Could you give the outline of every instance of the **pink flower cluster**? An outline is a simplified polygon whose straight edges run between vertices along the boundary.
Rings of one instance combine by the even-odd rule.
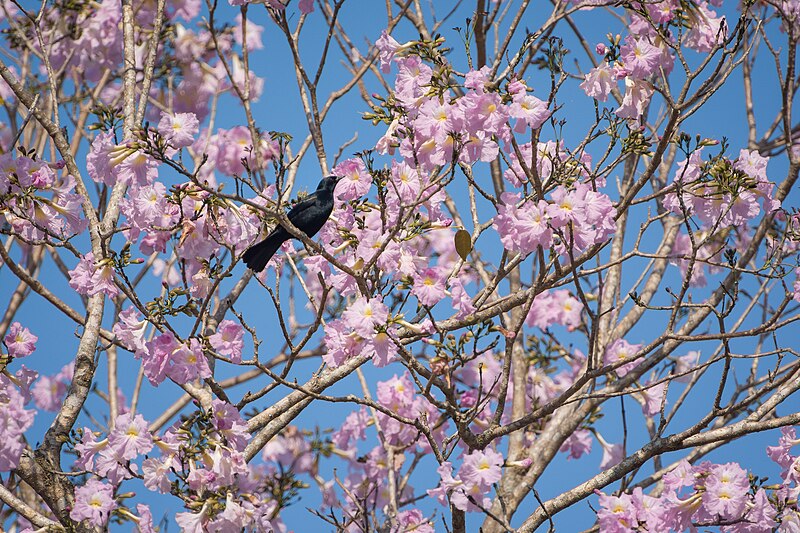
[[[195,337],[181,343],[170,331],[157,336],[150,341],[145,342],[145,332],[148,323],[134,307],[128,307],[119,314],[119,320],[113,327],[113,332],[121,343],[134,354],[137,359],[142,359],[145,374],[153,385],[157,386],[167,377],[180,384],[186,383],[194,379],[210,377],[211,371],[201,342]],[[241,362],[244,345],[243,339],[244,329],[237,323],[230,320],[223,320],[218,326],[216,332],[208,337],[208,344],[220,355],[229,358],[232,363],[237,364]]]
[[[179,424],[174,425],[154,442],[161,456],[146,458],[142,464],[144,485],[151,490],[168,494],[175,483],[203,507],[175,515],[176,521],[183,531],[238,531],[244,529],[259,531],[283,531],[283,526],[277,514],[278,504],[271,489],[277,477],[289,472],[289,468],[305,468],[297,463],[279,470],[270,464],[248,465],[242,452],[250,438],[245,423],[236,407],[219,400],[214,400],[209,416],[195,419],[198,423],[191,432]],[[292,455],[292,445],[308,445],[301,436],[289,443],[292,428],[288,428],[276,439],[272,440],[264,452],[268,461],[279,457],[283,460]],[[305,465],[314,465],[310,459]]]
[[[525,321],[527,326],[545,329],[554,324],[562,325],[572,330],[580,325],[583,304],[565,289],[560,289],[539,294],[535,297]]]
[[[74,360],[63,367],[57,374],[50,376],[41,375],[30,390],[35,403],[38,408],[47,411],[54,412],[61,408],[68,387],[73,379],[74,369]]]
[[[477,450],[465,455],[457,475],[453,476],[453,465],[449,462],[442,463],[437,469],[441,479],[439,487],[427,491],[428,495],[436,499],[443,505],[448,505],[448,497],[454,506],[463,511],[480,511],[481,507],[488,510],[491,506],[491,501],[488,496],[492,489],[492,485],[500,480],[504,463],[504,459],[501,454],[488,448],[484,450]],[[474,500],[478,505],[474,504],[470,499]]]
[[[31,355],[35,350],[35,345],[38,340],[37,336],[32,334],[28,328],[24,327],[18,322],[15,322],[10,325],[7,335],[3,338],[3,344],[8,352],[8,355],[15,358],[25,357]]]
[[[362,409],[348,415],[344,423],[330,438],[337,454],[345,458],[348,464],[348,476],[341,481],[344,488],[344,501],[339,501],[331,485],[324,493],[325,505],[339,507],[347,514],[355,512],[364,501],[381,508],[389,503],[384,481],[392,470],[396,476],[401,476],[406,453],[424,455],[432,453],[428,439],[422,436],[415,426],[404,423],[383,411],[379,411],[373,416]],[[415,386],[407,373],[377,383],[376,401],[392,414],[412,420],[424,417],[432,429],[431,434],[439,446],[444,439],[449,426],[435,407],[423,397],[415,393]],[[308,443],[279,440],[279,445],[271,449],[269,458],[288,468],[293,465],[294,470],[309,471],[305,465],[311,464],[312,457],[308,452]],[[376,430],[383,436],[384,441],[362,455],[357,448],[359,442],[367,439],[366,430],[374,421]],[[420,531],[432,531],[429,518],[425,518],[416,508],[405,512],[404,516],[409,524],[416,524]],[[406,484],[402,493],[403,499],[414,497],[413,487]],[[386,452],[389,448],[406,451],[391,456]],[[291,449],[291,453],[282,452],[282,456],[276,455],[275,450]]]
[[[694,151],[687,160],[680,163],[673,182],[678,186],[677,192],[669,192],[663,199],[664,207],[677,214],[697,215],[706,227],[742,226],[760,214],[759,199],[763,204],[765,211],[772,212],[780,208],[780,202],[773,198],[774,185],[768,181],[766,170],[768,158],[762,156],[756,151],[742,149],[736,161],[723,160],[709,164],[703,163],[700,150]]]
[[[115,283],[113,263],[107,260],[99,263],[95,260],[93,252],[89,252],[79,260],[76,268],[68,272],[70,276],[69,285],[79,294],[91,296],[100,293],[104,293],[111,298],[116,297],[119,293],[119,289]]]
[[[360,354],[370,354],[376,366],[385,366],[395,358],[398,350],[392,332],[395,328],[388,325],[389,311],[380,298],[367,299],[361,296],[344,311],[341,318],[330,322],[325,326],[327,352],[323,356],[323,360],[331,367],[339,367],[347,358]]]
[[[608,196],[593,190],[590,184],[580,183],[570,189],[560,185],[553,191],[550,200],[542,199],[522,199],[519,193],[503,193],[498,208],[498,214],[494,219],[494,226],[500,235],[504,248],[526,254],[533,252],[540,246],[545,250],[555,247],[564,255],[568,249],[578,253],[592,245],[604,242],[615,231],[614,216],[616,212]]]
[[[142,360],[145,375],[154,386],[159,385],[167,377],[179,384],[184,384],[196,379],[202,379],[211,377],[211,370],[198,338],[192,338],[185,341],[180,341],[170,332],[166,332],[145,343],[144,349],[135,352],[136,358]]]
[[[23,156],[14,158],[12,153],[0,154],[0,223],[5,220],[20,237],[29,241],[67,238],[82,232],[86,227],[86,220],[82,217],[82,204],[80,195],[74,192],[76,181],[71,175],[58,171],[64,168],[63,161],[49,164],[39,159]]]
[[[24,435],[33,423],[37,411],[25,408],[31,398],[29,387],[31,383],[37,376],[36,372],[28,370],[23,366],[12,379],[4,373],[0,373],[0,472],[8,472],[17,466],[22,452],[26,445]]]
[[[470,164],[480,161],[487,162],[495,159],[499,152],[499,142],[510,143],[512,130],[521,133],[529,129],[538,129],[551,114],[546,102],[528,94],[529,89],[521,79],[509,83],[504,96],[497,90],[488,89],[490,69],[486,67],[466,74],[464,85],[467,92],[457,99],[448,88],[442,95],[428,96],[433,70],[416,54],[401,58],[393,58],[398,69],[394,90],[397,101],[403,106],[404,114],[392,125],[376,147],[381,153],[399,151],[409,165],[420,165],[425,171],[452,161],[455,153],[457,162]],[[400,45],[385,34],[380,42],[382,68],[387,69],[390,59]]]
[[[181,232],[176,250],[179,258],[183,259],[187,277],[193,281],[190,287],[193,296],[202,298],[206,296],[210,287],[207,269],[203,262],[218,254],[222,248],[241,249],[256,238],[260,231],[260,220],[249,210],[229,202],[224,208],[209,205],[210,195],[189,182],[173,188],[180,191],[181,204],[177,205],[166,193],[166,188],[161,182],[131,187],[127,196],[120,204],[122,214],[127,217],[128,227],[124,233],[131,242],[139,242],[139,249],[146,254],[166,251],[166,246],[170,239],[177,231]]]
[[[677,45],[675,35],[669,30],[665,33],[656,31],[651,22],[638,13],[630,12],[629,34],[621,45],[618,41],[611,42],[613,50],[600,42],[596,47],[597,54],[606,55],[606,59],[588,72],[580,86],[587,95],[602,102],[607,101],[609,93],[616,88],[619,80],[624,80],[623,104],[614,112],[621,118],[639,120],[644,113],[654,92],[651,78],[669,74],[673,69],[674,57],[671,46]],[[688,31],[682,28],[677,34],[681,36],[683,46],[704,53],[711,51],[715,46],[722,44],[727,36],[727,30],[723,16],[718,16],[705,1],[697,3],[697,14],[693,16]],[[663,0],[641,4],[652,20],[657,24],[680,26],[683,22],[675,18],[680,3],[676,0]],[[666,43],[664,35],[668,36],[672,42]]]
[[[616,364],[625,362],[614,370],[619,377],[623,377],[642,361],[642,355],[638,353],[642,346],[641,344],[632,345],[623,339],[617,339],[606,347],[603,356],[603,365],[609,365]]]
[[[796,480],[783,483],[770,497],[764,487],[753,487],[748,473],[735,463],[717,464],[707,461],[693,466],[684,460],[663,477],[664,491],[657,497],[645,494],[641,488],[635,488],[631,494],[608,495],[598,491],[600,507],[598,517],[601,530],[615,533],[694,530],[698,526],[720,525],[720,531],[728,533],[765,533],[777,530],[783,532],[795,531],[800,522],[796,507]],[[793,443],[794,429],[783,428],[784,435],[779,446],[768,448],[768,454],[789,458],[784,453]],[[783,509],[781,517],[777,509]]]
[[[87,520],[89,524],[98,527],[103,527],[108,523],[111,512],[119,506],[114,498],[114,487],[95,478],[91,478],[83,485],[75,489],[75,504],[70,513],[70,518],[77,521]]]
[[[153,439],[148,429],[146,420],[140,415],[135,415],[127,412],[118,416],[115,422],[114,428],[105,439],[98,441],[95,434],[88,428],[84,428],[81,442],[74,446],[80,457],[76,462],[76,467],[90,471],[118,486],[124,480],[132,477],[138,472],[138,466],[131,462],[139,456],[148,453],[153,446]]]
[[[260,151],[262,168],[278,156],[279,150],[277,143],[262,137],[255,144],[248,128],[244,126],[237,126],[229,130],[218,128],[213,135],[208,130],[204,130],[192,146],[196,153],[202,153],[207,155],[208,159],[202,168],[199,176],[212,184],[216,183],[213,170],[217,170],[226,176],[243,175],[245,171],[243,160],[247,162],[250,169],[257,169],[254,149]]]

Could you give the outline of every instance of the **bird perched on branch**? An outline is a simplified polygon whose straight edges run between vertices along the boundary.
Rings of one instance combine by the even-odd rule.
[[[309,237],[313,237],[322,227],[329,217],[333,209],[334,201],[333,192],[340,177],[334,176],[327,176],[322,179],[315,192],[309,195],[298,203],[288,212],[287,217],[291,223]],[[280,223],[264,240],[250,247],[242,256],[247,266],[255,272],[261,272],[282,244],[293,237]]]

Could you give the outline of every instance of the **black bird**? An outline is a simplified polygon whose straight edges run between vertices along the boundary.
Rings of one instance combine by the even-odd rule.
[[[318,185],[317,190],[292,207],[287,216],[293,225],[306,234],[309,238],[314,236],[322,227],[329,217],[333,209],[334,201],[333,192],[340,177],[334,176],[326,176]],[[264,240],[250,247],[242,256],[247,266],[255,272],[261,272],[283,243],[293,237],[280,223]]]

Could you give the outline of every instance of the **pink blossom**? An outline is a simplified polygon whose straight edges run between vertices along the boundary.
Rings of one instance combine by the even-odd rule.
[[[675,17],[675,13],[679,5],[677,0],[664,0],[657,3],[647,3],[643,5],[656,23],[665,23],[671,21]]]
[[[384,305],[379,295],[378,297],[370,299],[362,297],[357,298],[342,314],[342,318],[345,324],[363,338],[371,338],[375,336],[375,327],[385,325],[389,316],[389,311],[385,304]]]
[[[236,451],[243,451],[246,446],[250,436],[248,431],[246,422],[242,418],[240,412],[232,405],[222,400],[214,399],[212,402],[213,422],[217,430]]]
[[[780,208],[781,204],[779,200],[774,199],[774,184],[768,181],[767,176],[767,165],[770,158],[761,156],[756,150],[750,151],[742,149],[737,159],[734,163],[734,168],[743,171],[751,178],[756,179],[756,186],[752,193],[763,201],[763,207],[768,212],[772,212]],[[751,218],[757,216],[757,211]]]
[[[435,529],[430,519],[425,518],[421,511],[416,509],[409,509],[411,510],[402,511],[397,514],[398,527],[403,528],[399,531],[406,531],[420,533],[435,533]]]
[[[497,158],[499,151],[499,146],[489,135],[480,129],[465,140],[458,158],[462,163],[471,164],[478,161],[489,162]]]
[[[112,160],[117,149],[114,139],[114,132],[110,131],[97,134],[91,144],[90,150],[86,157],[86,161],[87,171],[90,177],[97,183],[103,183],[110,186],[116,182],[116,171],[114,170],[115,164]]]
[[[82,427],[81,441],[75,445],[75,450],[78,454],[78,458],[75,462],[75,467],[83,469],[92,470],[95,456],[108,445],[107,439],[98,442],[94,433],[88,427]]]
[[[538,129],[550,117],[551,113],[547,108],[547,103],[533,96],[528,95],[524,92],[516,93],[512,98],[512,104],[508,107],[509,117],[518,119],[515,126],[515,131],[519,133],[524,133],[526,125],[533,130]]]
[[[156,533],[153,522],[153,519],[151,511],[148,505],[139,503],[136,506],[137,513],[139,514],[138,520],[136,521],[139,533]]]
[[[457,277],[450,278],[450,292],[453,306],[457,311],[456,318],[460,320],[475,312],[476,309],[471,298],[464,288],[462,280]]]
[[[180,467],[174,459],[168,457],[164,459],[149,458],[142,461],[142,468],[143,480],[145,487],[152,491],[157,491],[164,494],[169,493],[171,486],[171,482],[168,476],[171,472],[173,468]]]
[[[335,196],[340,199],[345,201],[359,198],[368,192],[372,183],[372,179],[366,168],[362,160],[353,158],[344,161],[338,164],[333,170],[333,174],[342,177],[336,187]]]
[[[431,80],[433,72],[431,68],[417,55],[409,55],[409,56],[395,59],[398,70],[395,80],[395,91],[397,99],[403,106],[412,111],[418,107],[419,99],[427,92],[426,88]]]
[[[781,467],[783,471],[781,475],[784,479],[787,477],[788,471],[797,457],[791,453],[791,448],[800,444],[800,440],[796,436],[795,427],[784,427],[780,429],[782,434],[778,441],[778,446],[768,446],[766,450],[769,457]]]
[[[800,268],[795,269],[795,274],[796,278],[793,284],[793,300],[800,302]]]
[[[628,37],[625,44],[621,48],[620,53],[624,62],[625,68],[629,75],[634,78],[642,79],[656,72],[660,64],[661,56],[661,49],[651,44],[644,38],[640,38]]]
[[[124,460],[130,460],[148,452],[153,447],[153,441],[146,421],[140,413],[134,416],[129,413],[126,413],[118,416],[115,422],[114,428],[108,436],[109,443],[119,454]]]
[[[625,361],[629,361],[624,364],[616,368],[616,372],[619,377],[623,377],[625,375],[637,365],[641,362],[637,356],[637,360],[633,359],[642,346],[641,344],[632,345],[623,339],[618,339],[608,345],[604,353],[603,360],[604,365],[609,365]]]
[[[670,529],[671,522],[668,513],[670,505],[665,498],[657,498],[644,494],[642,487],[636,487],[631,494],[633,505],[637,512],[637,519],[641,522],[645,523],[648,531],[666,531]]]
[[[178,345],[177,341],[171,332],[167,332],[154,338],[146,343],[146,350],[141,350],[136,352],[136,357],[141,358],[145,375],[154,386],[158,385],[166,378],[171,354],[176,349]]]
[[[592,436],[591,432],[585,429],[578,429],[569,436],[560,447],[559,451],[563,453],[569,452],[568,459],[579,459],[582,455],[590,453],[592,445]]]
[[[508,111],[499,94],[495,93],[487,93],[471,92],[457,101],[464,114],[465,129],[472,134],[481,131],[491,134],[498,134],[506,126],[509,116]]]
[[[581,312],[583,308],[583,304],[564,289],[552,291],[547,291],[536,296],[527,315],[525,323],[529,326],[544,329],[555,323],[573,329],[580,325]]]
[[[32,334],[29,329],[24,327],[18,322],[14,322],[10,327],[7,334],[4,338],[3,343],[6,347],[8,351],[8,355],[15,358],[25,357],[31,355],[35,350],[35,345],[39,338]]]
[[[233,29],[233,34],[235,42],[246,47],[248,51],[258,50],[263,49],[262,36],[265,27],[256,24],[251,17],[247,21],[247,28],[246,42],[243,33],[243,20],[241,14],[238,14],[235,18],[235,23]]]
[[[452,491],[463,486],[463,482],[459,479],[453,477],[452,472],[453,467],[449,461],[444,461],[437,469],[440,479],[439,487],[436,489],[429,489],[427,492],[428,495],[436,499],[441,505],[447,505],[448,503],[447,495]]]
[[[229,357],[233,363],[240,364],[244,344],[243,340],[244,330],[238,323],[230,320],[223,320],[218,326],[216,332],[209,337],[209,342],[214,349],[220,354]]]
[[[111,446],[107,446],[100,450],[95,460],[95,465],[94,472],[106,479],[114,486],[119,486],[125,479],[132,479],[139,467],[134,463],[129,464],[127,460],[123,458],[120,452]]]
[[[300,9],[301,13],[306,15],[312,13],[315,9],[313,0],[299,0],[298,5],[299,10]]]
[[[173,115],[163,112],[158,125],[158,132],[171,146],[177,149],[190,146],[194,143],[194,136],[199,132],[199,121],[194,113],[178,113]]]
[[[621,443],[611,444],[601,442],[603,453],[600,465],[599,466],[600,470],[605,470],[611,468],[619,463],[623,459],[625,454],[623,445]]]
[[[677,358],[674,373],[679,375],[674,381],[686,383],[690,382],[693,376],[693,372],[689,372],[696,368],[701,354],[699,351],[690,351],[685,355]]]
[[[380,66],[382,73],[389,73],[391,69],[391,61],[393,60],[396,50],[400,47],[400,43],[398,42],[384,29],[381,33],[381,37],[374,43],[379,52]]]
[[[770,158],[761,156],[758,151],[754,150],[750,151],[745,149],[741,149],[738,157],[734,164],[735,169],[743,171],[749,176],[759,181],[767,181],[767,166]]]
[[[39,373],[26,367],[24,364],[20,364],[20,368],[14,373],[14,383],[18,389],[19,394],[22,396],[23,401],[23,405],[27,405],[30,401],[32,397],[31,386],[39,377]],[[2,386],[0,386],[0,396],[2,396]],[[61,374],[55,376],[58,380]],[[10,372],[5,375],[9,376]]]
[[[328,322],[324,327],[325,333],[324,343],[326,347],[326,351],[322,356],[323,361],[330,367],[335,368],[341,365],[349,358],[361,353],[362,344],[362,340],[357,334],[347,327],[343,320],[339,319]]]
[[[451,132],[462,131],[464,124],[464,115],[462,109],[446,100],[441,100],[437,98],[432,98],[424,101],[420,107],[417,116],[414,121],[415,130],[425,137],[430,138],[438,142],[444,142]]]
[[[377,396],[378,400],[381,405],[398,413],[403,413],[408,414],[414,400],[414,389],[409,377],[406,373],[399,377],[395,374],[392,378],[386,381],[378,382],[377,389]]]
[[[724,520],[731,520],[740,518],[745,508],[748,492],[750,485],[747,474],[737,463],[728,463],[721,465],[716,465],[711,469],[710,474],[705,482],[705,491],[702,496],[704,509],[712,515],[718,516]]]
[[[0,472],[7,472],[17,467],[22,452],[25,446],[25,442],[23,436],[33,423],[36,412],[24,408],[25,399],[23,395],[7,376],[0,374]]]
[[[752,503],[748,504],[749,509],[745,514],[744,518],[745,526],[744,531],[747,533],[757,533],[774,531],[774,529],[777,524],[775,520],[778,513],[763,488],[759,488],[756,493]]]
[[[32,396],[37,407],[43,410],[53,412],[57,411],[61,408],[67,389],[67,385],[56,376],[41,376],[36,382],[32,389]]]
[[[617,116],[634,120],[639,119],[643,114],[647,106],[654,91],[653,87],[649,82],[642,80],[636,80],[630,77],[625,77],[626,90],[624,95],[622,104],[616,111]]]
[[[553,234],[550,224],[549,204],[544,200],[526,202],[518,208],[516,204],[519,200],[519,195],[504,192],[501,196],[501,203],[498,207],[498,214],[494,219],[493,225],[500,235],[502,243],[507,250],[528,254],[534,251],[540,246],[547,249],[551,246]]]
[[[247,161],[250,168],[255,170],[256,166],[254,150],[260,150],[262,163],[266,164],[277,156],[277,146],[269,140],[259,139],[257,145],[255,145],[248,128],[244,126],[237,126],[229,130],[218,129],[217,134],[211,137],[209,142],[213,144],[213,149],[215,153],[216,167],[222,173],[229,176],[240,175],[244,173],[243,158]],[[199,147],[201,151],[205,145],[205,135],[201,134],[195,144],[201,143]]]
[[[400,154],[406,158],[406,161],[410,164],[416,161],[421,167],[427,170],[434,168],[435,166],[442,165],[452,160],[453,153],[455,142],[452,135],[447,135],[442,141],[429,137],[423,137],[421,133],[415,132],[413,139],[404,138],[399,148]]]
[[[387,331],[379,331],[373,335],[365,345],[364,350],[364,355],[370,355],[374,364],[378,367],[383,367],[387,365],[395,359],[398,352],[397,343]]]
[[[184,533],[205,533],[206,530],[205,525],[208,520],[208,503],[204,503],[203,507],[199,513],[184,512],[175,514],[175,521]]]
[[[141,315],[135,307],[130,306],[117,315],[119,320],[113,327],[112,331],[120,342],[124,344],[131,351],[136,351],[143,350],[145,346],[144,335],[148,321],[141,319]]]
[[[489,448],[482,450],[477,450],[465,456],[464,461],[459,471],[459,477],[466,485],[476,485],[480,487],[482,492],[488,491],[494,483],[498,482],[502,476],[502,468],[504,461],[503,455]]]
[[[602,102],[607,101],[608,95],[614,87],[616,83],[612,70],[604,63],[592,69],[585,75],[585,79],[579,86],[588,96]]]
[[[728,34],[724,16],[717,17],[716,12],[708,8],[708,3],[703,1],[697,3],[697,15],[693,17],[693,23],[683,40],[684,45],[699,52],[710,52],[717,45],[722,43],[726,38]]]
[[[209,454],[208,450],[204,455],[204,462],[211,476],[208,480],[209,488],[215,489],[235,484],[237,476],[245,477],[249,472],[243,453],[217,445]]]
[[[195,379],[203,379],[211,377],[211,371],[206,358],[202,351],[202,347],[196,338],[192,338],[186,343],[180,343],[171,353],[169,357],[172,364],[167,371],[167,375],[178,384],[184,384]]]
[[[393,159],[391,174],[392,183],[391,190],[396,190],[397,196],[401,199],[404,204],[411,204],[416,200],[419,194],[421,186],[419,174],[416,169],[404,162],[399,162]]]
[[[624,493],[619,496],[607,495],[603,493],[599,493],[599,504],[601,508],[597,512],[598,519],[601,530],[608,533],[624,533],[633,532],[634,528],[638,526],[637,513],[630,495]]]
[[[75,488],[75,502],[74,506],[70,512],[70,518],[77,521],[81,521],[87,519],[91,525],[98,527],[104,527],[108,522],[111,512],[118,507],[113,495],[114,489],[111,485],[102,482],[94,478],[90,478],[85,485]]]
[[[105,261],[98,267],[94,258],[93,252],[89,252],[80,259],[78,264],[75,269],[69,271],[70,278],[69,285],[80,294],[87,295],[93,295],[104,291],[108,296],[113,298],[118,295],[119,291],[114,282],[113,269],[110,262]]]
[[[233,494],[229,492],[226,498],[225,508],[222,512],[217,514],[214,520],[208,524],[207,529],[210,531],[218,531],[222,532],[229,531],[238,531],[242,530],[248,526],[252,520],[252,516],[244,507],[234,500]]]
[[[169,263],[160,258],[153,259],[152,268],[152,275],[160,278],[162,283],[170,287],[174,287],[180,284],[181,280],[180,274],[174,264]],[[193,287],[190,287],[190,292],[191,290]],[[192,295],[195,296],[194,292]]]
[[[428,268],[414,278],[414,285],[411,292],[414,294],[422,305],[433,306],[443,299],[446,294],[444,281],[437,271],[432,268]]]
[[[484,93],[485,85],[490,81],[489,78],[491,71],[488,66],[483,65],[478,71],[472,70],[466,73],[464,83],[465,87],[479,93]]]
[[[358,440],[364,440],[366,437],[366,427],[371,421],[366,409],[363,407],[357,411],[351,412],[346,418],[343,424],[332,434],[332,441],[336,447],[342,450],[346,450],[350,448],[351,444]]]
[[[139,150],[128,149],[128,151],[123,154],[124,158],[120,162],[116,170],[118,179],[130,183],[134,183],[141,186],[152,183],[158,176],[158,161],[143,151]]]
[[[275,462],[285,469],[291,469],[296,473],[300,473],[309,472],[314,466],[314,454],[309,443],[303,435],[296,427],[291,426],[277,437],[272,439],[264,448],[262,452],[262,457],[264,461]]]
[[[694,476],[695,472],[691,464],[687,460],[683,459],[672,469],[664,475],[664,485],[667,490],[676,492],[685,487],[690,487],[694,485],[695,480]]]
[[[190,21],[199,15],[200,7],[200,0],[178,0],[170,3],[167,9],[172,19],[181,18],[186,21]]]
[[[645,416],[651,417],[657,414],[661,411],[662,403],[666,403],[665,397],[667,390],[667,382],[662,382],[652,386],[649,386],[649,382],[644,386],[648,387],[642,391],[643,402],[642,407],[642,411]]]

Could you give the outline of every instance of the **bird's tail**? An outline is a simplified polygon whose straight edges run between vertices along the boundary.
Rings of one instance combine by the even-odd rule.
[[[257,273],[262,271],[272,257],[282,245],[283,241],[279,235],[272,234],[264,240],[250,247],[242,256],[244,261],[250,269]]]

